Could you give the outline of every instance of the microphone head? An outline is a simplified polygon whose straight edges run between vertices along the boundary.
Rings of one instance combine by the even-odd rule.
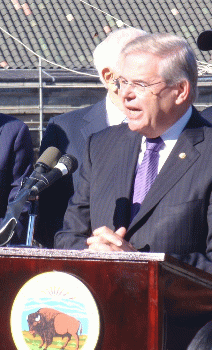
[[[36,161],[35,169],[42,165],[42,166],[46,168],[47,171],[55,167],[59,160],[62,154],[58,148],[51,146],[46,149],[39,158],[37,162]]]
[[[212,50],[212,30],[209,30],[202,32],[199,36],[197,40],[197,45],[199,49],[203,51],[207,51]]]
[[[64,154],[66,155],[64,155],[60,158],[58,163],[61,163],[65,165],[68,171],[68,173],[73,173],[77,170],[78,166],[78,162],[76,158],[72,155]]]

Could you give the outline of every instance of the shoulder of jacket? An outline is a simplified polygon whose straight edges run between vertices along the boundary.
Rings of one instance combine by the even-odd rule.
[[[57,123],[69,120],[69,121],[74,120],[76,120],[76,117],[83,117],[93,109],[98,109],[100,105],[102,105],[105,103],[104,100],[100,100],[102,101],[99,101],[95,104],[90,105],[82,108],[77,108],[69,112],[64,113],[51,118],[49,121],[49,123]]]
[[[96,133],[93,133],[90,137],[91,142],[106,142],[103,140],[109,140],[107,139],[114,140],[112,139],[116,140],[120,138],[120,136],[124,134],[129,132],[129,130],[127,124],[119,124],[121,125],[110,126]]]
[[[17,128],[15,129],[20,129],[24,127],[25,129],[29,129],[28,128],[27,124],[26,124],[21,120],[15,117],[10,115],[0,114],[0,127],[13,128],[11,129]]]

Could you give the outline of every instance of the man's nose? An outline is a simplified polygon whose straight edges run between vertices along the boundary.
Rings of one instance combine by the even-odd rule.
[[[136,98],[136,95],[134,89],[131,84],[127,84],[124,88],[120,90],[122,98],[125,99],[132,99]]]

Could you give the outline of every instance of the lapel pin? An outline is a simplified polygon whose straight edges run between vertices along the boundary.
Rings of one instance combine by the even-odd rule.
[[[179,158],[184,159],[186,158],[186,154],[184,152],[179,154]]]

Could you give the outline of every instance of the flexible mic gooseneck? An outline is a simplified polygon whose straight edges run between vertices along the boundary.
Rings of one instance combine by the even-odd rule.
[[[57,164],[49,173],[45,174],[41,174],[41,179],[31,188],[31,192],[30,194],[31,196],[35,196],[48,187],[63,176],[67,174],[69,174],[73,173],[77,170],[78,166],[78,162],[76,158],[75,157],[71,155],[65,154],[59,160]]]
[[[41,175],[51,170],[57,163],[61,156],[61,152],[55,147],[49,147],[40,157],[35,165],[35,169],[32,173],[29,178],[26,178],[21,188],[17,194],[14,200],[8,204],[6,213],[4,218],[0,227],[0,246],[7,244],[12,238],[14,233],[14,229],[16,225],[25,204],[29,197],[31,192],[31,188],[41,179]]]
[[[21,189],[30,189],[36,182],[40,180],[40,174],[46,173],[50,171],[53,167],[54,168],[61,156],[61,152],[55,147],[48,147],[39,158],[35,165],[35,168],[29,178],[24,179],[23,185]],[[21,192],[19,191],[18,195]]]

